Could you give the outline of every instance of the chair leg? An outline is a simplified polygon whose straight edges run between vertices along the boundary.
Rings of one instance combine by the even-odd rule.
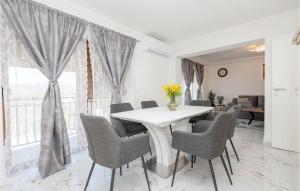
[[[122,176],[122,165],[120,168],[120,176]]]
[[[171,187],[173,187],[174,180],[177,168],[178,161],[180,152],[178,149],[176,157],[175,165],[173,173],[172,184],[171,182]]]
[[[220,157],[222,161],[224,167],[228,177],[231,185],[232,185],[232,181],[229,173],[226,165],[224,159],[222,155],[220,155]]]
[[[127,168],[129,168],[129,163],[127,163]]]
[[[194,156],[194,161],[192,162],[196,163],[196,156]]]
[[[237,154],[236,150],[232,141],[232,139],[229,139],[232,147],[236,156],[238,162],[239,162],[239,158]]]
[[[113,169],[112,172],[111,178],[110,191],[113,191],[114,182],[115,174],[115,169]]]
[[[151,157],[152,155],[152,151],[150,145],[149,146],[149,150]]]
[[[146,178],[149,191],[151,191],[150,184],[148,177],[147,171],[144,158],[145,157],[141,156],[143,167],[145,175]]]
[[[214,172],[211,160],[208,160],[210,168],[211,174],[212,176],[215,189],[215,191],[218,191],[218,189],[215,176],[214,173]]]
[[[228,152],[226,145],[225,147],[225,151],[227,159],[230,169],[232,176],[233,174],[231,163]]]
[[[170,129],[171,135],[173,135],[172,127],[171,124],[169,125]]]
[[[192,155],[191,156],[191,168],[193,168],[194,158],[196,156]]]
[[[87,181],[84,188],[84,191],[86,191],[88,184],[90,180],[90,178],[92,174],[95,164],[95,161],[94,163],[93,161],[92,166],[89,173]]]

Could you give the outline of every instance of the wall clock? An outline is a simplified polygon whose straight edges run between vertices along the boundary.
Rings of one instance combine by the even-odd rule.
[[[221,77],[225,77],[228,73],[227,69],[225,68],[220,68],[218,71],[218,76]]]

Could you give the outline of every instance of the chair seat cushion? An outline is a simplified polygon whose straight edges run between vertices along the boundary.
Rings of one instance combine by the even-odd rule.
[[[206,131],[209,127],[211,125],[212,121],[206,120],[201,120],[197,122],[196,122],[192,130],[193,133],[202,133]]]
[[[141,124],[136,122],[135,122],[121,119],[118,119],[123,125],[128,126],[126,125],[130,125]]]
[[[147,132],[147,130],[145,126],[139,123],[137,123],[128,125],[125,126],[128,136],[130,136],[142,133]]]
[[[208,115],[209,114],[203,114],[205,115],[197,116],[190,118],[189,123],[195,123],[200,120],[204,120],[207,119]]]

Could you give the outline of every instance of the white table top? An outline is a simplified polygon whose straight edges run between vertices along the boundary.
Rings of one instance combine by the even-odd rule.
[[[121,119],[126,120],[147,124],[163,127],[168,125],[174,122],[189,118],[206,113],[210,112],[213,108],[214,107],[194,106],[179,106],[176,111],[170,111],[166,106],[164,107],[158,107],[143,109],[122,112],[111,114],[112,117]]]

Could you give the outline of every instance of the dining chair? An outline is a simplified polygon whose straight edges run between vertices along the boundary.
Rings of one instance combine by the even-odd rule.
[[[87,189],[89,182],[95,166],[95,164],[98,164],[108,168],[112,169],[111,181],[110,186],[110,191],[114,191],[113,190],[115,175],[115,169],[119,168],[123,165],[140,157],[141,158],[148,187],[149,191],[151,190],[147,172],[145,164],[144,155],[149,152],[149,135],[145,134],[141,134],[136,136],[130,137],[123,137],[118,136],[109,123],[104,117],[96,116],[91,116],[81,113],[80,116],[85,132],[88,144],[89,155],[93,162],[84,189],[84,191]]]
[[[208,160],[213,181],[214,185],[216,191],[218,191],[218,189],[211,160],[217,157],[220,157],[227,175],[229,179],[231,185],[232,185],[232,181],[230,177],[229,173],[222,154],[224,151],[229,129],[230,122],[234,116],[234,111],[229,111],[218,114],[215,118],[211,123],[209,127],[205,132],[201,133],[195,133],[179,131],[174,131],[173,136],[172,143],[172,147],[177,150],[175,165],[171,186],[173,186],[177,167],[179,155],[181,151],[192,154],[193,156],[197,156]]]
[[[140,123],[135,122],[111,117],[111,121],[112,125],[118,128],[118,132],[122,132],[120,135],[121,137],[128,136],[128,137],[142,133],[147,133],[148,131],[144,125]],[[110,109],[110,114],[121,112],[129,111],[134,110],[131,104],[129,103],[119,103],[117,104],[111,104]],[[120,129],[123,128],[123,130]]]
[[[214,116],[212,112],[205,114],[198,116],[197,116],[190,118],[189,123],[193,124],[192,125],[193,128],[194,126],[194,125],[197,121],[202,120],[212,120]],[[190,105],[193,106],[202,106],[211,107],[211,104],[209,100],[192,100]]]
[[[140,123],[135,122],[111,117],[111,122],[113,127],[116,131],[120,137],[128,137],[144,133],[144,134],[148,132],[148,131],[144,125]],[[110,113],[116,113],[121,112],[130,111],[134,110],[131,104],[129,103],[120,103],[116,104],[111,104],[110,109]],[[151,157],[152,155],[152,151],[150,145],[149,146],[149,150]],[[120,174],[122,174],[122,167],[120,167]],[[129,168],[129,163],[127,163],[127,168]]]
[[[230,142],[236,157],[239,162],[239,158],[237,152],[233,143],[232,138],[234,135],[237,119],[239,115],[241,109],[241,105],[239,104],[235,105],[232,105],[232,107],[226,111],[234,111],[234,116],[230,122],[230,127],[229,129],[227,138]],[[201,120],[197,122],[195,127],[193,130],[194,133],[202,133],[206,131],[209,127],[211,123],[211,121],[205,120]],[[225,144],[225,149],[226,157],[228,161],[231,173],[232,175],[233,173],[231,163],[226,145]],[[195,163],[196,158],[193,158],[193,156],[192,156],[193,160],[191,160]]]
[[[239,116],[241,109],[241,105],[239,104],[235,105],[231,108],[233,108],[235,112],[235,115],[233,121],[231,125],[231,129],[230,129],[228,138],[230,142],[236,156],[238,162],[239,162],[239,158],[237,152],[233,143],[232,139],[234,135],[236,125],[238,116]]]
[[[142,109],[150,108],[157,107],[158,107],[158,105],[156,101],[152,100],[148,101],[142,101],[141,104]],[[171,124],[169,124],[169,129],[170,127],[171,136],[173,133],[173,132]]]

